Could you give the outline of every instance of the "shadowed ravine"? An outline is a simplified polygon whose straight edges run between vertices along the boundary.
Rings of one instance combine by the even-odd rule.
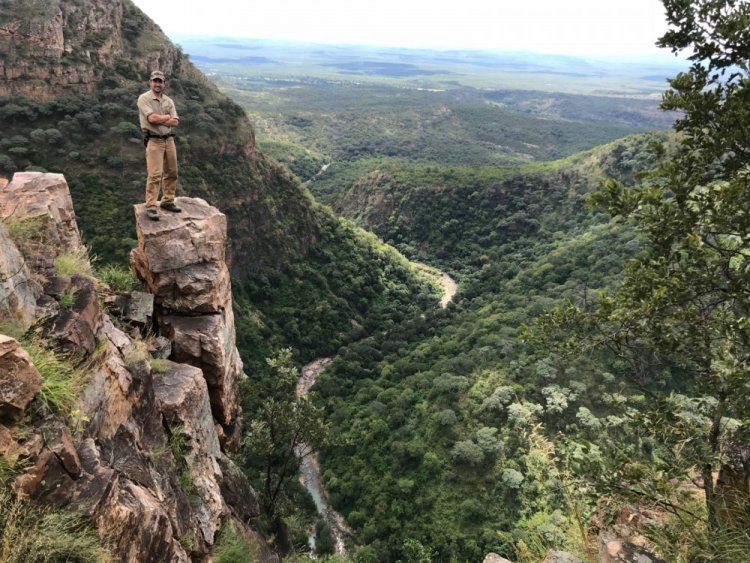
[[[321,482],[320,475],[320,468],[317,453],[313,453],[303,457],[300,467],[300,481],[312,496],[318,512],[330,528],[335,540],[337,555],[346,553],[344,541],[345,537],[353,537],[353,531],[347,526],[343,516],[334,510],[327,502],[328,495]],[[315,383],[317,377],[334,358],[326,357],[317,359],[303,366],[296,388],[297,397],[307,394]],[[450,276],[431,267],[424,268],[440,285],[443,290],[443,294],[440,301],[440,306],[445,308],[453,298],[457,290],[457,284]],[[311,547],[314,547],[314,537],[311,537]],[[301,445],[300,451],[306,450],[305,446]]]

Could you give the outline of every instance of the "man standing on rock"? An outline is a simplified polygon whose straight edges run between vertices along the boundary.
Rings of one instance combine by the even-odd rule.
[[[157,202],[161,185],[163,180],[163,195],[160,207],[165,210],[173,212],[182,211],[174,202],[178,172],[177,160],[173,129],[179,126],[179,120],[173,100],[163,93],[166,84],[164,73],[156,69],[150,76],[150,90],[140,96],[137,103],[139,111],[140,126],[144,134],[144,142],[146,146],[147,179],[146,192],[146,205],[148,217],[155,222],[159,220]]]

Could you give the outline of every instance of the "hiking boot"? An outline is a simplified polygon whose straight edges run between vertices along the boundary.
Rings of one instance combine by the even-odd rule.
[[[160,205],[161,209],[162,209],[173,212],[178,213],[182,211],[182,209],[172,202],[169,202],[165,203],[161,203]]]
[[[159,215],[157,209],[154,207],[150,207],[148,208],[147,209],[147,214],[148,218],[154,221],[159,221]]]

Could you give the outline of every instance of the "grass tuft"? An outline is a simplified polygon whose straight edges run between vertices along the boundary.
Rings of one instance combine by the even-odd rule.
[[[131,369],[141,362],[148,360],[150,356],[146,342],[141,340],[133,341],[133,345],[126,350],[123,356],[126,368]]]
[[[138,281],[133,272],[128,268],[113,264],[109,264],[96,270],[95,274],[97,279],[108,286],[114,291],[121,292],[128,292],[136,289],[138,285]]]
[[[10,219],[4,222],[9,235],[15,244],[20,247],[30,243],[41,243],[45,242],[46,229],[44,227],[44,221],[43,216],[33,216],[22,219]]]
[[[85,375],[84,371],[75,367],[69,356],[65,356],[43,347],[39,342],[32,342],[24,347],[29,354],[35,366],[43,378],[42,389],[39,396],[44,405],[52,412],[60,412],[69,410],[76,399],[82,391],[85,383]]]
[[[184,428],[182,425],[178,425],[173,429],[171,429],[171,433],[168,440],[169,447],[174,457],[178,462],[182,461],[186,457],[190,450],[190,446],[188,442],[188,437],[184,432]]]
[[[17,562],[38,562],[71,561],[82,563],[102,563],[112,561],[111,556],[102,546],[97,532],[89,526],[82,516],[71,512],[66,512],[35,506],[12,493],[4,483],[0,483],[0,540],[0,561]]]
[[[86,251],[78,251],[59,255],[54,262],[55,272],[59,275],[69,277],[78,274],[92,276],[92,269],[91,262]]]
[[[160,359],[153,359],[149,362],[152,372],[161,374],[162,373],[166,373],[170,368],[170,363],[168,360]]]
[[[0,334],[12,337],[20,341],[29,328],[29,324],[17,319],[8,317],[0,319]]]
[[[70,288],[62,293],[59,300],[59,305],[61,309],[68,309],[72,307],[75,301],[76,289],[74,288]]]
[[[211,553],[211,558],[214,563],[253,563],[257,561],[256,550],[253,545],[236,530],[232,523],[226,523],[222,529]]]

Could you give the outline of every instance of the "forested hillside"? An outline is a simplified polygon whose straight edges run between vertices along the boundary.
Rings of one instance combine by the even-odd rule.
[[[388,163],[482,167],[516,165],[560,159],[633,133],[670,128],[676,116],[658,109],[658,98],[667,76],[685,64],[653,62],[653,68],[643,63],[630,65],[553,56],[528,57],[518,53],[429,51],[403,49],[345,48],[234,39],[189,38],[182,39],[199,67],[214,77],[220,88],[246,109],[256,125],[259,145],[306,182],[318,201],[334,206],[350,183]]]
[[[8,71],[1,82],[0,114],[4,134],[0,144],[0,174],[7,176],[20,169],[63,172],[69,182],[84,240],[100,263],[127,267],[128,254],[135,243],[132,205],[144,199],[145,161],[135,100],[146,89],[149,70],[160,67],[168,76],[167,92],[175,101],[182,120],[176,141],[181,174],[177,193],[205,199],[229,215],[230,249],[243,356],[250,371],[265,369],[265,360],[278,346],[292,346],[301,360],[329,352],[387,317],[411,314],[433,300],[425,284],[414,277],[404,260],[361,231],[345,224],[314,202],[306,189],[284,169],[268,159],[256,148],[253,129],[242,109],[217,90],[130,0],[108,5],[90,0],[83,3],[60,1],[44,3],[44,9],[17,10],[17,2],[0,3],[0,42]],[[11,68],[25,69],[21,77],[8,74]],[[341,264],[334,272],[329,266],[332,261]],[[58,12],[64,17],[51,23]]]
[[[478,560],[491,550],[516,560],[519,552],[528,548],[527,561],[540,561],[549,547],[574,549],[581,538],[574,510],[585,510],[577,518],[586,520],[591,515],[580,499],[565,492],[575,479],[561,459],[574,453],[555,434],[592,437],[604,428],[617,428],[626,402],[642,400],[642,390],[623,389],[623,367],[614,368],[603,378],[592,372],[588,360],[569,362],[542,347],[521,341],[522,326],[562,299],[584,300],[619,281],[623,263],[638,253],[643,244],[634,231],[586,208],[585,201],[602,179],[617,169],[648,169],[648,136],[625,140],[534,171],[475,169],[390,170],[371,177],[351,189],[383,205],[358,205],[353,193],[345,199],[376,232],[419,257],[455,273],[461,284],[456,303],[444,310],[400,325],[388,333],[345,347],[316,386],[339,440],[336,446],[326,450],[323,463],[333,500],[379,560],[397,559],[410,541],[419,541],[436,560]],[[638,153],[637,163],[627,157]]]
[[[325,451],[323,466],[335,502],[356,529],[371,559],[478,560],[490,550],[516,561],[540,562],[549,549],[564,549],[585,560],[594,558],[593,534],[602,533],[625,513],[631,531],[666,561],[748,561],[747,416],[747,228],[746,209],[748,151],[738,135],[747,125],[747,33],[750,9],[746,4],[708,0],[691,4],[665,1],[671,29],[660,41],[675,52],[692,46],[693,69],[673,79],[662,106],[685,112],[675,137],[631,138],[531,172],[381,165],[377,171],[359,178],[340,201],[339,208],[408,252],[457,272],[463,280],[457,303],[446,311],[407,323],[384,335],[346,347],[320,380],[318,390],[332,422],[342,435],[339,443]]]

